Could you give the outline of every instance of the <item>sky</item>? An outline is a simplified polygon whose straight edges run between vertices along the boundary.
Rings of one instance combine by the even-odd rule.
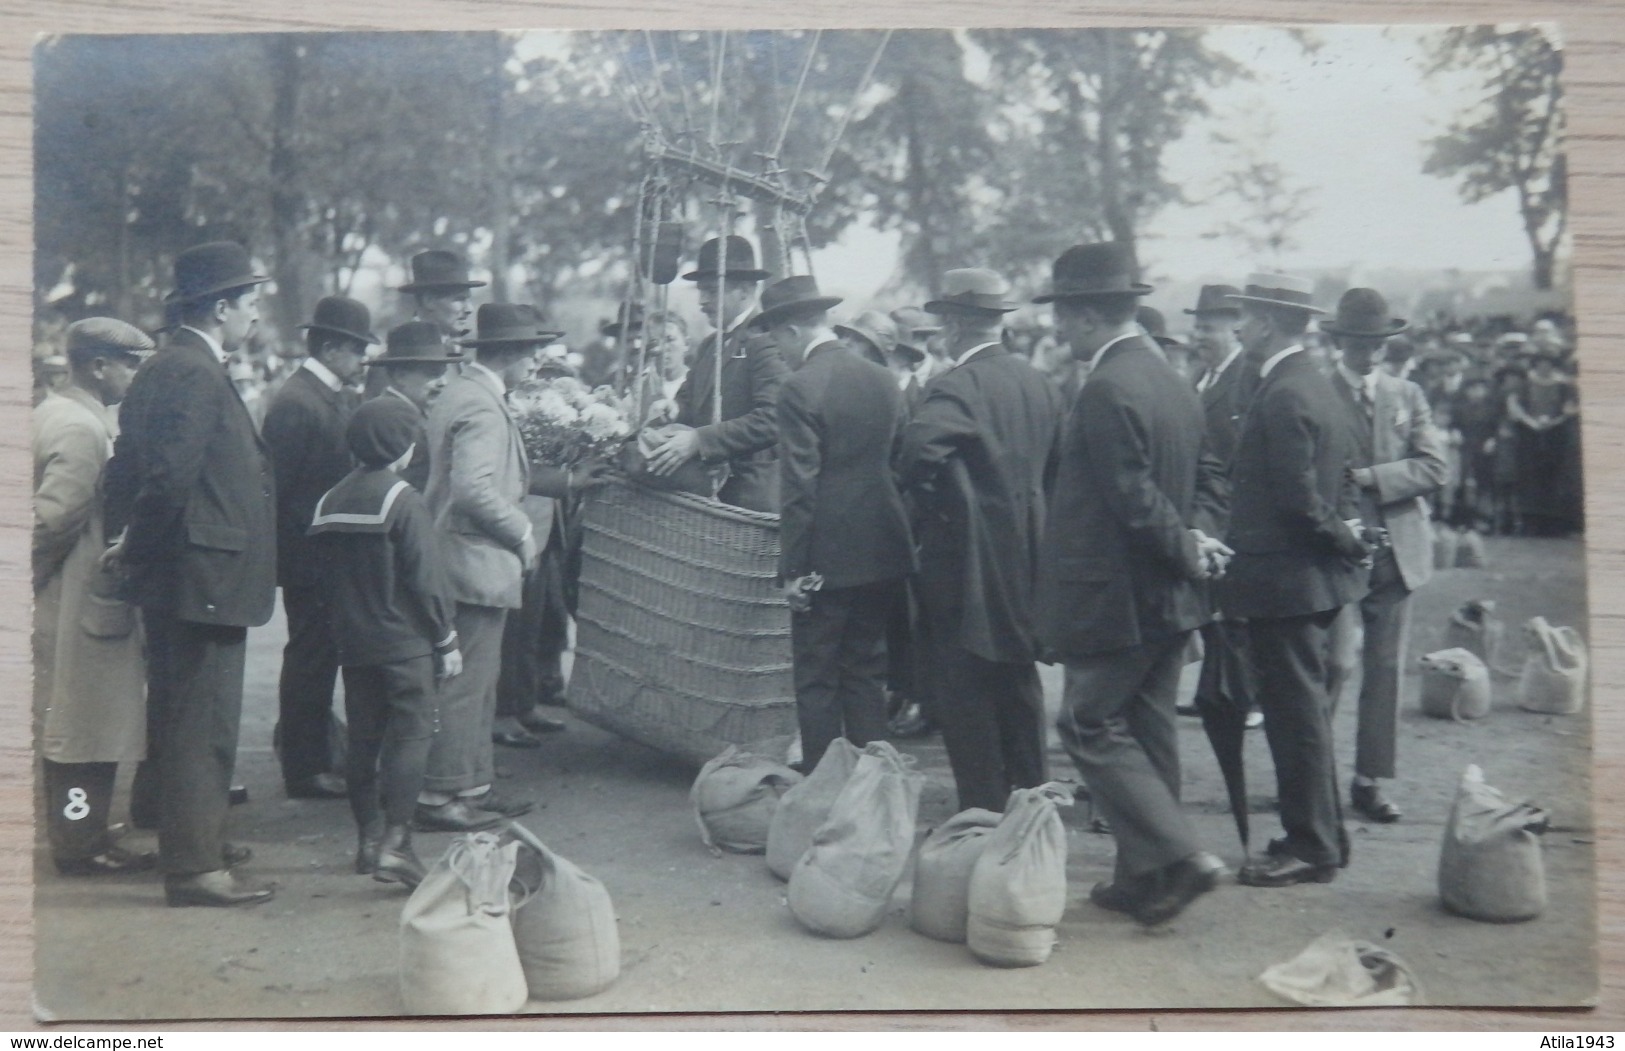
[[[1269,157],[1286,169],[1290,184],[1309,188],[1313,212],[1297,229],[1301,247],[1280,257],[1280,268],[1522,270],[1530,261],[1512,192],[1470,206],[1462,203],[1453,180],[1422,174],[1427,142],[1478,97],[1467,78],[1423,78],[1419,42],[1437,29],[1426,27],[1315,27],[1321,48],[1309,54],[1278,29],[1231,27],[1211,30],[1210,43],[1245,66],[1253,76],[1209,93],[1210,116],[1192,121],[1184,137],[1164,152],[1165,171],[1197,204],[1168,206],[1142,230],[1141,258],[1151,280],[1187,282],[1221,278],[1235,284],[1263,265],[1234,242],[1202,236],[1218,228],[1233,205],[1211,200],[1215,167],[1227,155],[1213,134],[1253,136],[1273,124]],[[896,238],[865,230],[852,232],[843,243],[815,254],[815,270],[849,292],[880,287],[895,266]]]

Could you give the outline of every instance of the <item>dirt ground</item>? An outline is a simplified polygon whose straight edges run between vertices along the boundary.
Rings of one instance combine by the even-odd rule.
[[[1292,957],[1317,935],[1334,929],[1387,946],[1412,965],[1431,1004],[1545,1007],[1589,1003],[1597,993],[1593,848],[1589,776],[1591,715],[1549,718],[1516,709],[1513,681],[1497,677],[1491,717],[1468,725],[1429,719],[1415,707],[1420,676],[1411,668],[1401,723],[1400,777],[1389,792],[1406,817],[1390,827],[1352,821],[1353,863],[1334,883],[1268,890],[1225,884],[1163,930],[1149,933],[1088,903],[1087,889],[1110,872],[1112,839],[1088,831],[1082,807],[1068,813],[1070,899],[1053,958],[1038,968],[1003,970],[982,966],[961,946],[934,942],[908,929],[906,879],[881,930],[853,942],[822,939],[803,932],[787,910],[784,887],[757,856],[711,856],[701,844],[687,796],[694,768],[570,718],[568,729],[532,752],[499,751],[503,790],[542,801],[524,822],[558,851],[601,879],[614,897],[623,951],[623,976],[609,990],[585,1000],[528,1006],[531,1012],[1086,1009],[1286,1006],[1254,979],[1266,966]],[[160,880],[150,876],[93,881],[60,879],[36,849],[36,1006],[41,1019],[152,1019],[398,1015],[397,923],[405,892],[352,874],[353,830],[345,803],[287,801],[269,745],[283,633],[280,621],[252,633],[238,780],[249,787],[252,802],[233,811],[231,836],[256,850],[246,874],[280,884],[273,903],[244,911],[164,908]],[[1481,765],[1490,784],[1549,809],[1553,826],[1543,843],[1550,904],[1541,918],[1516,925],[1483,924],[1449,915],[1437,903],[1436,867],[1443,827],[1460,773],[1469,762]],[[1410,657],[1439,648],[1449,612],[1468,598],[1494,598],[1509,629],[1503,664],[1522,664],[1522,623],[1535,613],[1586,632],[1583,551],[1579,541],[1495,540],[1489,546],[1490,569],[1441,572],[1415,599]],[[1208,847],[1236,868],[1244,859],[1199,719],[1181,719],[1186,798]],[[902,743],[929,776],[919,819],[922,833],[952,812],[952,783],[940,740]],[[1276,833],[1272,768],[1262,733],[1251,733],[1247,745],[1255,850]],[[1336,726],[1345,782],[1352,749],[1353,711],[1343,710]],[[439,855],[452,837],[421,834],[417,846],[427,861]],[[1052,775],[1075,777],[1065,753],[1051,747]],[[1046,668],[1048,702],[1057,702],[1059,675]],[[131,833],[132,845],[150,845],[150,834]]]

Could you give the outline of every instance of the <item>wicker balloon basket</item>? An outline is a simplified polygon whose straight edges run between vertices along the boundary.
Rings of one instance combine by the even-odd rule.
[[[569,708],[588,721],[665,752],[702,764],[732,744],[770,753],[784,750],[796,731],[788,609],[775,582],[779,552],[778,516],[735,508],[689,494],[658,491],[618,479],[595,491],[585,503],[575,659],[568,691]]]

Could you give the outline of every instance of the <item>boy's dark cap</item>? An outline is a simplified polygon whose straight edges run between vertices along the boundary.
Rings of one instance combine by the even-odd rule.
[[[385,466],[400,458],[419,437],[422,419],[416,407],[404,399],[395,397],[378,397],[363,403],[354,413],[346,430],[346,440],[351,451],[363,465],[371,467]]]

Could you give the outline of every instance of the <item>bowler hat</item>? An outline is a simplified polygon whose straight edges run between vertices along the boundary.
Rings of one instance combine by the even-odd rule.
[[[440,249],[430,249],[414,255],[410,261],[412,280],[397,290],[404,293],[435,291],[465,290],[484,286],[487,282],[471,280],[466,262],[456,252]]]
[[[155,343],[138,328],[120,320],[106,317],[90,317],[75,322],[67,328],[65,352],[69,362],[84,363],[99,357],[119,356],[138,360],[154,349]]]
[[[1135,320],[1157,344],[1165,349],[1184,346],[1179,341],[1167,335],[1165,322],[1161,312],[1149,306],[1141,304],[1136,310]]]
[[[684,280],[697,281],[717,278],[720,274],[729,279],[755,281],[765,280],[772,275],[768,271],[757,268],[754,249],[750,241],[739,235],[729,235],[726,239],[726,260],[719,259],[722,239],[714,238],[705,242],[699,252],[696,270],[682,275]],[[719,264],[725,264],[725,271],[719,271]]]
[[[877,310],[869,310],[861,313],[846,324],[833,326],[837,334],[855,336],[865,341],[880,353],[882,360],[889,357],[899,347],[899,335],[894,321],[884,312]]]
[[[623,327],[628,327],[635,332],[643,327],[643,308],[634,302],[624,313],[618,314],[616,318],[604,321],[599,326],[599,331],[602,336],[618,338],[622,335]],[[623,326],[623,320],[627,323]]]
[[[448,364],[464,360],[462,355],[446,345],[438,326],[430,322],[411,321],[391,329],[387,335],[385,352],[362,363],[368,366],[419,365]]]
[[[1241,307],[1231,299],[1240,291],[1233,286],[1223,284],[1203,285],[1199,292],[1196,308],[1186,308],[1184,313],[1195,316],[1226,314],[1239,317]]]
[[[459,340],[459,345],[477,348],[506,345],[545,344],[558,339],[564,333],[546,329],[544,321],[536,308],[527,304],[488,303],[479,306],[476,317],[476,338]]]
[[[1293,309],[1316,314],[1326,314],[1325,310],[1314,305],[1312,283],[1306,279],[1291,275],[1275,273],[1254,273],[1249,276],[1243,292],[1230,294],[1226,298],[1243,302],[1252,302]]]
[[[327,296],[317,302],[311,322],[298,327],[304,330],[326,332],[368,344],[376,344],[380,341],[370,330],[371,317],[368,308],[357,300],[342,296]]]
[[[1034,298],[1033,302],[1042,304],[1058,300],[1085,299],[1106,296],[1145,295],[1153,291],[1152,286],[1134,281],[1134,262],[1131,249],[1118,241],[1068,247],[1052,264],[1052,290]]]
[[[800,312],[812,312],[826,310],[842,302],[841,298],[821,295],[814,278],[810,275],[794,275],[772,283],[764,289],[761,298],[762,310],[753,321],[753,327],[765,330]]]
[[[1019,307],[1005,299],[1010,291],[1008,283],[994,271],[983,267],[948,270],[943,276],[941,290],[937,298],[927,302],[923,309],[930,314],[954,314],[985,315],[1011,313]]]
[[[1335,317],[1320,323],[1320,329],[1333,336],[1368,337],[1383,338],[1397,334],[1409,328],[1405,319],[1391,317],[1384,297],[1374,289],[1357,287],[1349,289],[1340,297]]]
[[[224,292],[268,282],[270,277],[256,273],[246,249],[234,242],[224,241],[197,245],[182,251],[174,261],[175,288],[166,296],[166,301],[178,303],[195,301]]]

